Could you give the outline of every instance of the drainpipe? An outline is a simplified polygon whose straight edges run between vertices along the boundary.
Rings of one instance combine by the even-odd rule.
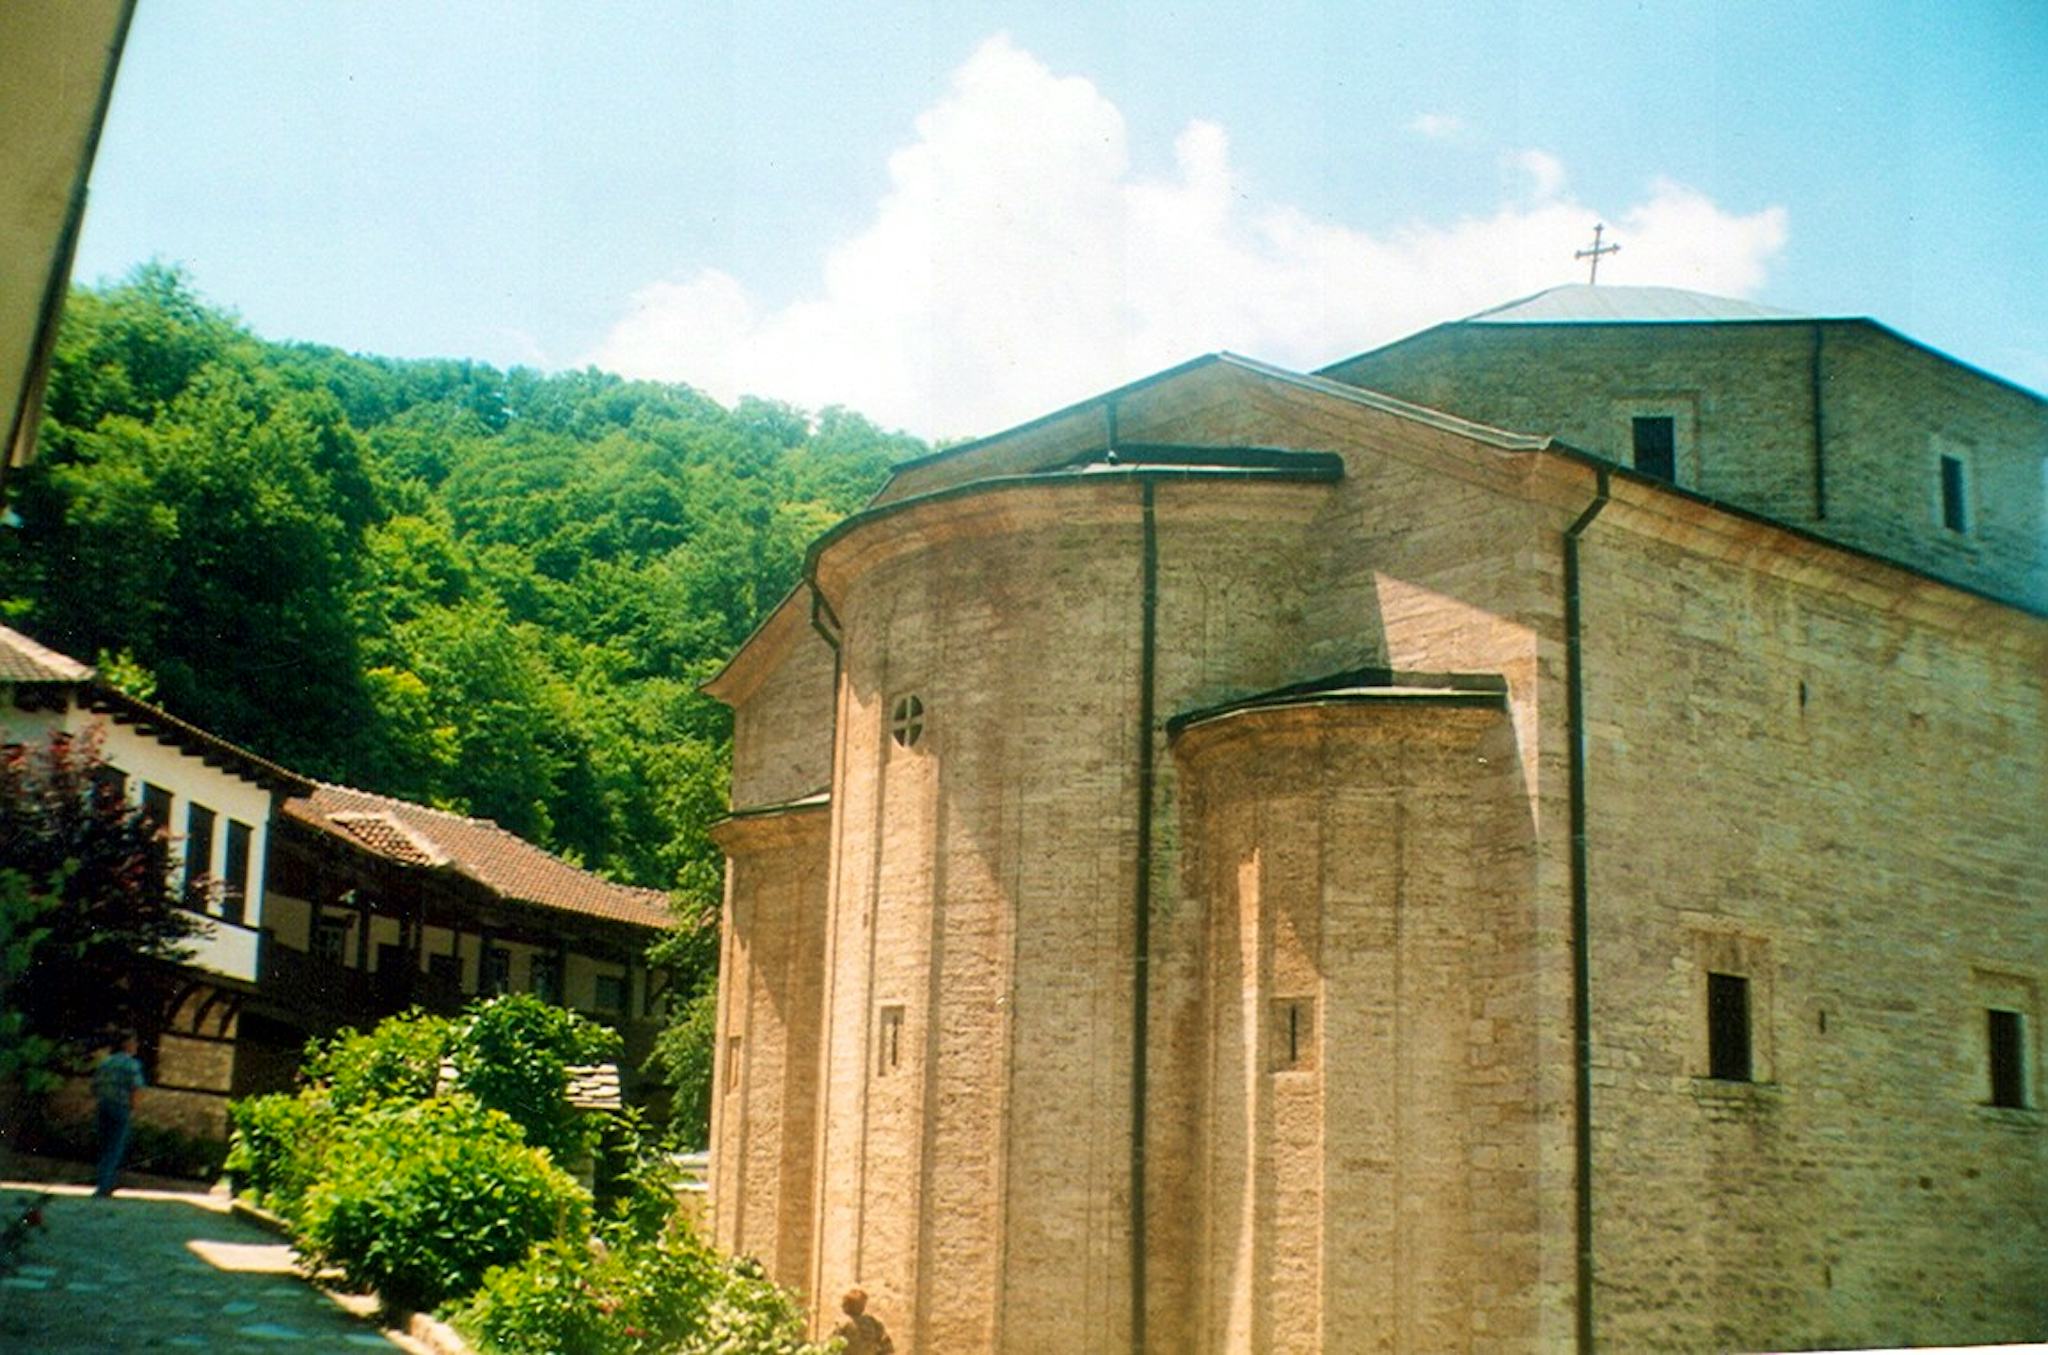
[[[1154,482],[1148,478],[1142,481],[1142,578],[1138,769],[1137,844],[1134,887],[1132,1132],[1131,1145],[1131,1229],[1132,1349],[1140,1355],[1146,1350],[1146,1158],[1151,878],[1153,852],[1154,736],[1158,563]]]
[[[1819,322],[1812,325],[1812,340],[1810,362],[1810,383],[1814,514],[1816,522],[1827,519],[1826,472],[1824,457],[1823,352],[1824,327]]]
[[[1593,1231],[1591,1034],[1588,884],[1587,737],[1585,725],[1580,554],[1580,540],[1610,500],[1610,472],[1598,467],[1596,498],[1565,531],[1563,545],[1567,703],[1569,734],[1569,804],[1574,1063],[1575,1068],[1574,1109],[1576,1274],[1576,1351],[1586,1355],[1593,1349]]]

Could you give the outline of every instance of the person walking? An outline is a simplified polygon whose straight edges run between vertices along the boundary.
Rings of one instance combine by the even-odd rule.
[[[126,1029],[119,1034],[114,1047],[96,1066],[92,1080],[97,1112],[96,1126],[99,1151],[95,1196],[104,1198],[114,1194],[129,1142],[132,1117],[141,1089],[147,1084],[142,1065],[137,1057],[138,1039],[134,1031]]]

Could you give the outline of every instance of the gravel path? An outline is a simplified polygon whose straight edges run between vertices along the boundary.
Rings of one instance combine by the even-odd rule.
[[[224,1198],[158,1190],[123,1191],[110,1200],[93,1199],[86,1187],[0,1181],[0,1208],[10,1212],[35,1192],[52,1192],[43,1230],[32,1235],[17,1271],[0,1279],[0,1351],[60,1355],[189,1350],[231,1355],[292,1350],[319,1352],[418,1349],[387,1338],[374,1323],[352,1314],[297,1275],[289,1248],[268,1233],[230,1214]]]

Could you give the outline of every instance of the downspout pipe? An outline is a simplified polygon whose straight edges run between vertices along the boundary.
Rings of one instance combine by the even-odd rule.
[[[1147,1349],[1147,1318],[1146,1151],[1148,1082],[1150,921],[1154,823],[1153,802],[1156,775],[1154,742],[1158,580],[1158,560],[1154,481],[1148,477],[1142,480],[1142,560],[1138,737],[1136,852],[1133,909],[1132,1087],[1130,1163],[1131,1183],[1131,1310],[1132,1350],[1140,1355]]]
[[[1575,1271],[1575,1348],[1579,1355],[1589,1355],[1593,1348],[1593,1299],[1592,1062],[1588,882],[1587,735],[1585,719],[1580,545],[1582,538],[1610,500],[1610,471],[1599,467],[1595,499],[1567,529],[1563,537],[1564,607],[1567,691],[1573,1034],[1574,1045]]]

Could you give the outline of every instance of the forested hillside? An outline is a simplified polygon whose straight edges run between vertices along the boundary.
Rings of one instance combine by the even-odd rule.
[[[672,890],[699,907],[716,901],[717,857],[701,830],[722,811],[728,734],[724,710],[695,691],[796,578],[808,539],[866,500],[892,461],[925,449],[838,409],[817,416],[755,400],[730,411],[685,386],[626,381],[593,371],[548,375],[454,361],[399,361],[265,341],[198,298],[177,271],[150,265],[115,287],[72,293],[55,359],[39,464],[20,474],[9,495],[21,526],[0,533],[0,617],[192,721],[311,775],[483,815],[617,879]]]

